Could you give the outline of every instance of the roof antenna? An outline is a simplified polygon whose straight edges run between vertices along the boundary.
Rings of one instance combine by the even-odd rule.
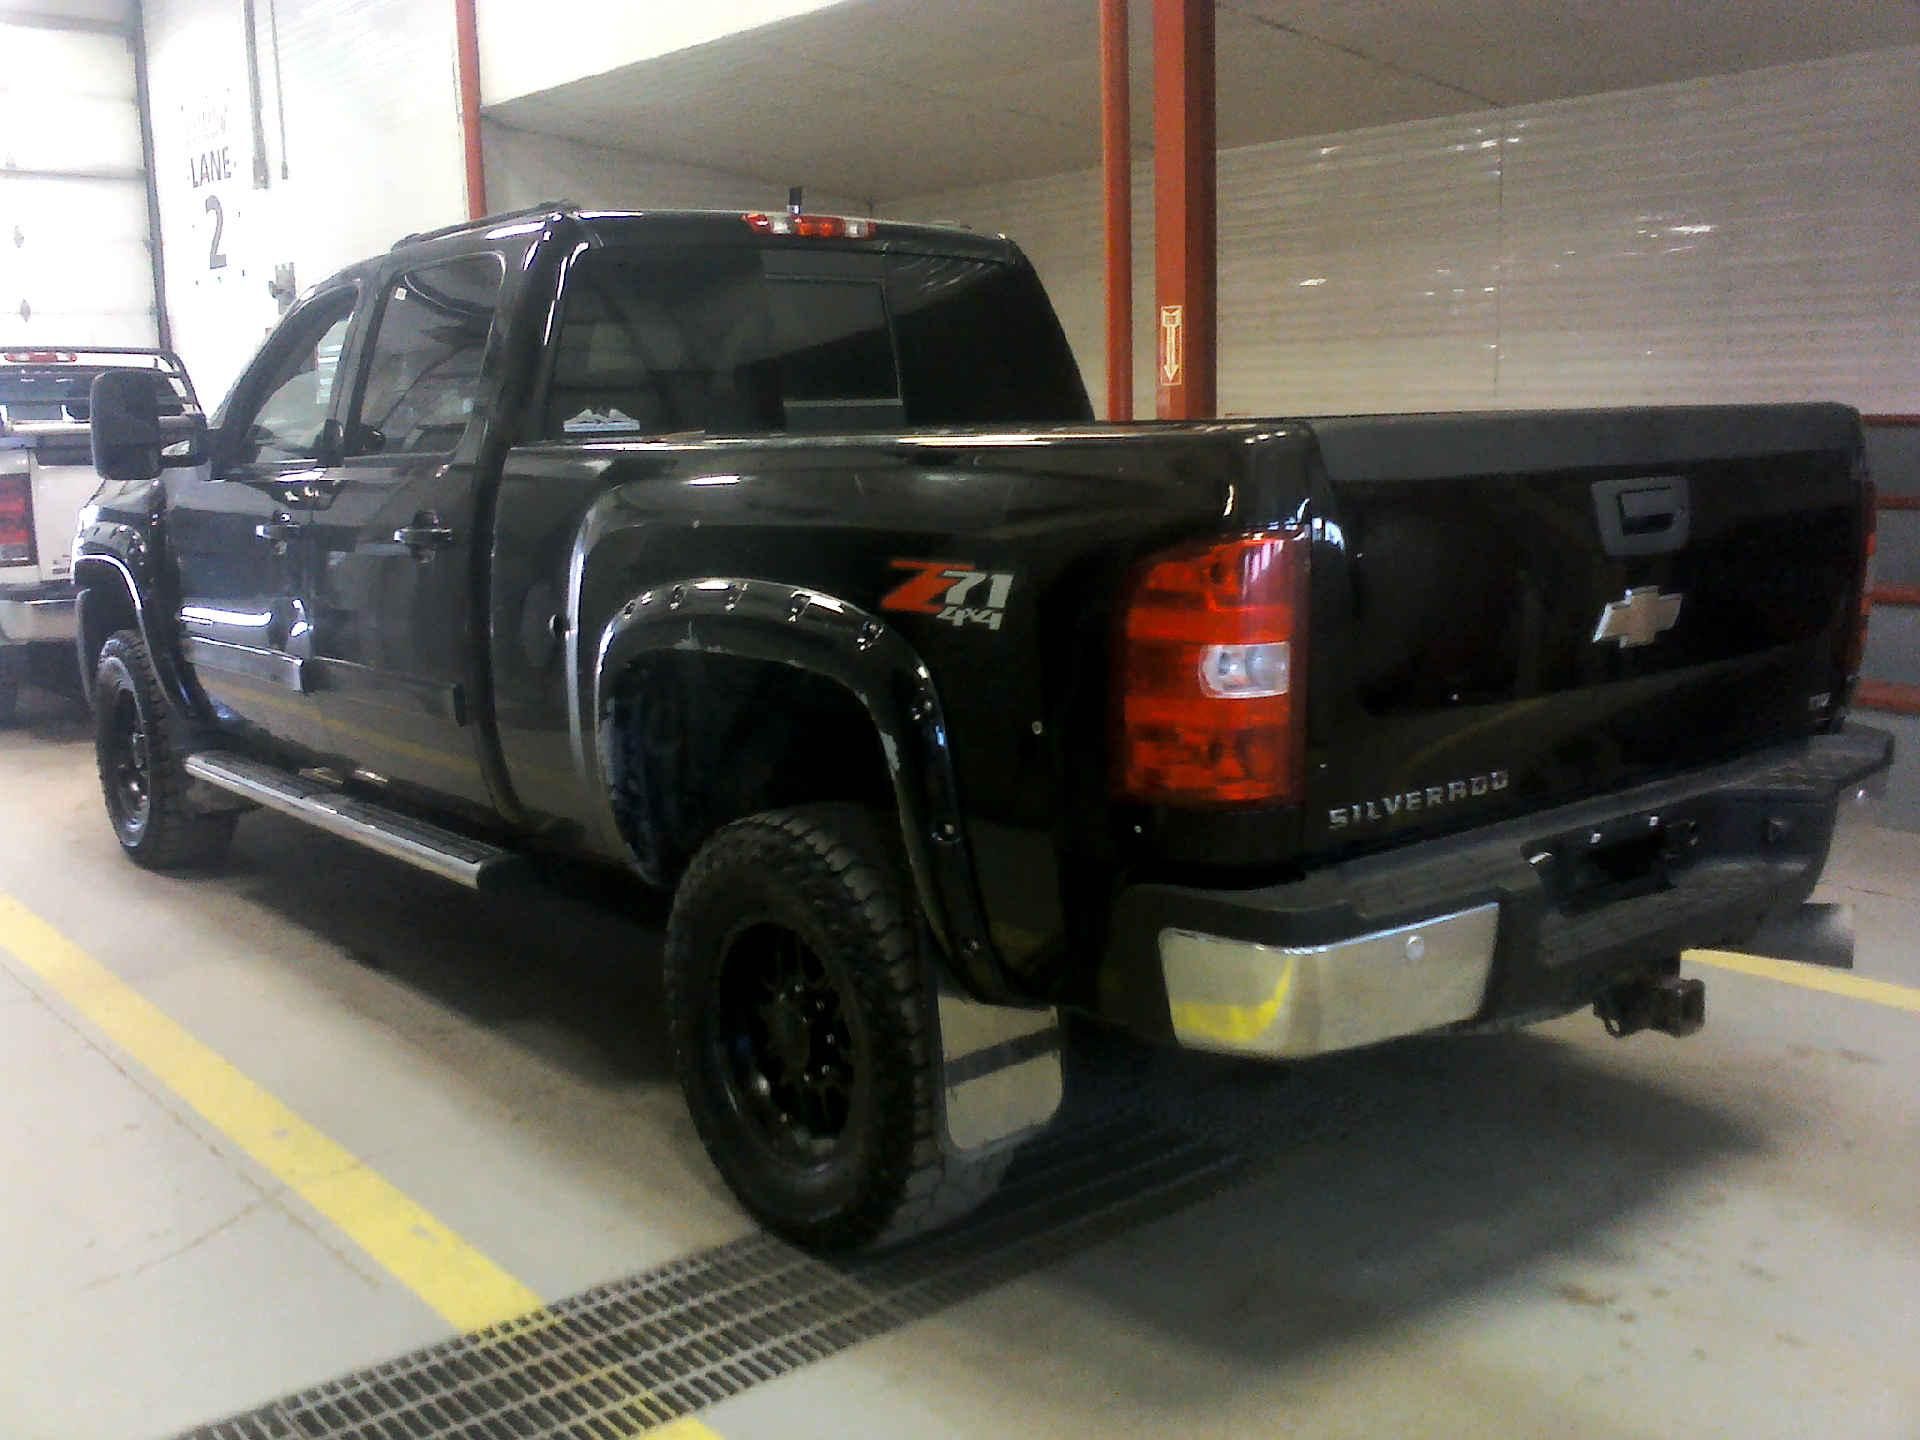
[[[789,213],[796,216],[802,213],[803,186],[793,186],[789,188],[787,206]]]

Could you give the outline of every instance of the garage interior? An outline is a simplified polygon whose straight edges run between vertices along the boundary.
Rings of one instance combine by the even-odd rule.
[[[867,1259],[821,1261],[755,1231],[707,1160],[674,1083],[658,973],[666,906],[610,881],[537,896],[475,897],[278,816],[249,817],[223,875],[154,875],[126,865],[101,817],[92,720],[69,686],[32,689],[0,741],[1,1277],[0,1434],[8,1437],[1122,1435],[1920,1435],[1920,676],[1920,12],[1903,0],[1552,4],[1521,0],[1221,0],[1213,8],[1218,400],[1198,413],[1233,416],[1829,400],[1861,411],[1878,499],[1878,558],[1856,716],[1898,742],[1885,795],[1848,813],[1817,899],[1850,906],[1858,943],[1850,972],[1709,951],[1687,957],[1713,997],[1701,1036],[1613,1041],[1585,1014],[1510,1033],[1411,1041],[1276,1069],[1086,1040],[1057,1127],[1018,1159],[1005,1197],[956,1231]],[[163,344],[181,353],[210,409],[300,291],[407,234],[562,198],[582,207],[780,210],[801,186],[807,210],[961,224],[1018,241],[1046,284],[1101,416],[1164,414],[1156,262],[1157,14],[1193,0],[744,0],[689,9],[576,0],[29,0],[0,7],[0,347]],[[1126,180],[1131,312],[1115,335],[1103,192],[1101,10],[1126,17],[1131,138],[1106,169]]]

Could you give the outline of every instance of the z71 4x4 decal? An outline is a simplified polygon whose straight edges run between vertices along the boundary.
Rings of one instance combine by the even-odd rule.
[[[882,609],[934,616],[959,628],[974,623],[999,631],[1014,578],[1013,573],[982,571],[969,563],[896,558],[889,563],[894,568],[916,572],[891,590],[880,601]]]

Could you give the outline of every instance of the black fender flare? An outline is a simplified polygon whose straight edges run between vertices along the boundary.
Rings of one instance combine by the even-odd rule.
[[[769,661],[813,672],[849,690],[874,723],[891,780],[906,854],[922,910],[956,980],[974,999],[998,1005],[1031,1001],[1010,975],[990,935],[966,837],[943,709],[930,672],[909,641],[875,615],[844,600],[809,588],[763,579],[707,576],[663,582],[636,594],[607,621],[578,671],[584,714],[592,717],[592,735],[576,734],[575,747],[606,810],[604,824],[618,834],[608,779],[614,772],[611,688],[623,669],[644,654],[670,649]]]
[[[149,573],[150,547],[141,533],[130,526],[97,522],[81,530],[72,567],[77,596],[76,655],[84,690],[91,694],[95,656],[86,653],[86,607],[90,592],[97,587],[111,587],[124,595],[169,699],[187,717],[197,717],[199,712],[178,661],[170,632],[157,634],[141,579]]]

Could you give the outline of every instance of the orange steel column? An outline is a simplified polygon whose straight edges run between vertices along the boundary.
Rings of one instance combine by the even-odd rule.
[[[1110,420],[1125,421],[1133,419],[1132,256],[1128,0],[1100,0],[1100,44],[1105,244],[1107,415]]]
[[[1214,0],[1153,0],[1155,96],[1156,372],[1157,413],[1161,419],[1211,418],[1217,410],[1215,78]]]
[[[480,128],[480,73],[475,0],[454,0],[456,27],[456,59],[459,110],[462,129],[469,219],[478,219],[487,213],[486,186]]]

